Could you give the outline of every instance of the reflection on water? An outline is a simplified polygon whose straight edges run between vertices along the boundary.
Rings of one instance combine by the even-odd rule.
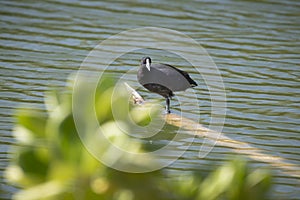
[[[252,147],[259,149],[266,154],[279,157],[299,168],[299,128],[300,120],[299,77],[300,73],[299,62],[299,35],[300,31],[299,18],[300,5],[295,1],[221,1],[196,2],[167,1],[154,3],[148,1],[130,2],[96,2],[92,1],[78,2],[60,1],[40,2],[0,1],[1,27],[0,39],[1,43],[0,67],[1,73],[0,119],[1,135],[1,185],[4,191],[13,190],[4,182],[2,173],[9,159],[9,148],[15,143],[10,134],[14,121],[13,116],[14,108],[21,104],[25,106],[34,105],[44,109],[42,105],[44,92],[53,86],[58,87],[63,86],[69,74],[76,71],[89,51],[102,40],[127,29],[149,26],[169,28],[186,34],[199,42],[209,53],[216,63],[222,75],[227,95],[227,116],[222,135],[247,143]],[[179,97],[182,104],[182,112],[192,120],[200,114],[200,122],[207,126],[210,121],[211,106],[209,92],[202,77],[196,73],[187,61],[177,56],[156,50],[142,50],[124,55],[111,64],[108,71],[119,77],[128,70],[137,69],[142,56],[146,53],[156,62],[162,62],[171,64],[189,72],[199,85],[195,90],[199,99],[199,110],[191,110],[191,91],[179,93],[172,103],[172,109],[180,113]],[[198,138],[186,154],[169,168],[176,173],[191,169],[200,168],[206,171],[223,161],[227,156],[236,154],[231,147],[216,146],[210,154],[202,160],[197,157],[203,139]],[[272,166],[276,175],[273,195],[282,199],[299,197],[299,177],[284,174],[280,168]],[[150,100],[161,98],[140,88],[138,89],[145,98]],[[252,159],[253,166],[266,167],[270,165]],[[135,81],[135,74],[127,81],[134,86],[138,87]],[[3,198],[9,197],[5,192]]]

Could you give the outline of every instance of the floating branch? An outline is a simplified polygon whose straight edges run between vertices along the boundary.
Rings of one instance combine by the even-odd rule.
[[[282,172],[286,174],[291,176],[300,178],[300,166],[290,163],[288,163],[285,159],[278,156],[270,155],[265,154],[258,148],[252,146],[245,142],[243,142],[232,139],[217,132],[209,129],[198,123],[190,119],[185,118],[181,116],[171,113],[172,114],[167,114],[163,117],[168,124],[191,131],[191,133],[204,137],[213,141],[217,141],[215,145],[222,146],[231,147],[234,151],[240,154],[244,154],[255,160],[262,162],[268,163],[273,166],[282,170]],[[139,105],[145,102],[145,101],[138,92],[131,87],[126,83],[125,84],[132,96],[134,103]]]

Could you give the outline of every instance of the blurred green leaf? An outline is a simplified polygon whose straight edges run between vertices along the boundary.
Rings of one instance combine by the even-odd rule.
[[[100,156],[105,156],[110,159],[110,163],[116,166],[121,165],[129,168],[142,167],[147,168],[155,160],[150,156],[143,159],[138,159],[134,156],[123,156],[123,154],[117,153],[117,149],[111,148],[112,144],[125,152],[143,153],[150,149],[143,140],[131,137],[126,133],[131,133],[137,125],[146,127],[151,123],[156,123],[162,120],[159,116],[160,108],[151,104],[139,108],[129,104],[129,96],[125,88],[121,86],[115,87],[115,80],[105,77],[99,81],[95,96],[89,93],[94,89],[90,80],[82,80],[75,86],[78,98],[75,105],[70,92],[75,89],[68,86],[63,92],[52,91],[46,94],[45,101],[48,113],[43,113],[33,110],[20,110],[17,114],[17,123],[14,134],[20,143],[14,152],[12,161],[5,174],[6,178],[13,183],[17,184],[22,190],[14,195],[14,199],[97,199],[120,200],[190,200],[201,199],[205,200],[222,199],[236,200],[241,199],[264,199],[271,184],[271,176],[267,171],[259,169],[250,172],[246,162],[241,160],[235,160],[224,164],[205,178],[194,172],[184,174],[174,178],[168,178],[168,171],[163,169],[148,173],[125,173],[108,167],[97,160]],[[163,126],[159,136],[153,136],[149,139],[162,138],[169,141],[175,136],[166,134]],[[77,120],[75,124],[73,107],[78,106],[82,112],[77,113]],[[80,137],[78,133],[76,123],[82,125]],[[90,121],[95,111],[98,121]],[[82,143],[82,138],[89,148]],[[97,126],[99,121],[101,126]]]
[[[33,109],[29,110],[30,109],[22,109],[17,112],[16,117],[17,115],[17,125],[18,123],[15,133],[16,138],[22,141],[29,141],[33,138],[41,138],[41,139],[45,137],[45,131],[47,116],[46,114],[40,112]]]
[[[41,149],[37,147],[38,148],[30,147],[23,147],[18,157],[17,165],[21,168],[26,177],[30,177],[30,180],[27,181],[26,185],[31,186],[42,182],[46,180],[48,168],[49,168],[49,161],[47,158],[47,156],[43,157],[45,155],[41,152]]]
[[[258,199],[264,199],[270,186],[270,182],[266,181],[270,179],[270,173],[265,171],[262,174],[262,170],[258,170],[249,175],[249,170],[244,160],[235,159],[218,168],[216,171],[211,174],[204,180],[200,186],[198,199],[218,199],[223,198],[232,200],[247,199],[245,200]],[[249,182],[254,182],[257,184],[262,184],[266,187],[258,187],[262,190],[258,192],[256,188],[254,183],[252,186]],[[257,174],[264,175],[259,177],[258,178]]]

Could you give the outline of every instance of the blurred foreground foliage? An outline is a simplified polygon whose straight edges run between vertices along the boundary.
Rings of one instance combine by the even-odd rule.
[[[66,199],[94,199],[117,200],[166,200],[170,199],[187,200],[198,200],[229,199],[233,200],[244,199],[265,199],[270,186],[270,174],[262,169],[251,170],[243,160],[234,160],[224,164],[205,177],[201,177],[199,173],[193,172],[182,174],[175,177],[168,177],[168,171],[163,169],[148,173],[128,173],[115,170],[104,165],[88,152],[82,143],[76,129],[72,111],[72,87],[66,87],[65,91],[60,93],[56,92],[48,93],[46,99],[47,113],[38,111],[34,109],[20,110],[16,113],[17,123],[14,133],[17,143],[10,166],[6,169],[6,177],[12,183],[21,188],[12,198],[17,199]],[[129,144],[140,153],[144,151],[143,145],[136,141],[132,143],[130,138],[119,134],[119,128],[115,123],[112,112],[111,99],[115,82],[109,78],[103,78],[97,89],[94,101],[98,120],[101,125],[109,127],[109,134],[113,134],[112,139],[124,144]],[[129,107],[130,111],[137,123],[143,125],[148,123],[150,115],[137,112],[134,107]],[[128,104],[128,99],[121,98],[112,100],[117,102],[121,110]],[[92,140],[96,133],[87,133]],[[85,95],[84,86],[79,92]],[[126,128],[130,131],[130,125]]]

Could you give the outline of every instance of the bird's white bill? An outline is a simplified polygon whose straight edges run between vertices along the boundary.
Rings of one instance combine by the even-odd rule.
[[[146,59],[146,67],[150,72],[150,63],[149,59]]]

